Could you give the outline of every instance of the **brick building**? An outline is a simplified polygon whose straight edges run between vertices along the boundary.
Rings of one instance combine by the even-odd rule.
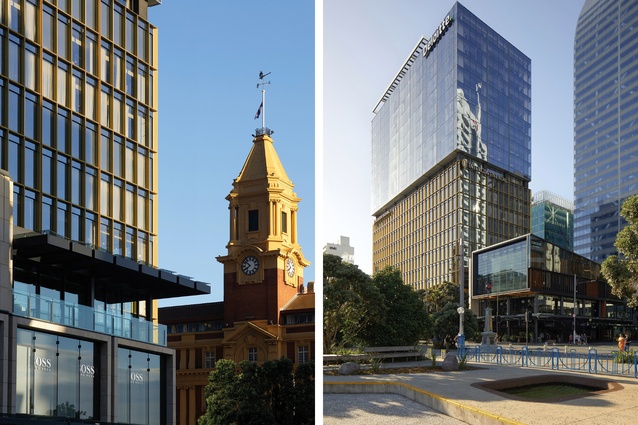
[[[224,301],[204,304],[160,308],[159,320],[169,328],[168,345],[176,350],[177,415],[179,424],[193,425],[206,410],[204,389],[216,361],[220,359],[229,359],[237,362],[247,360],[259,363],[284,357],[292,359],[295,364],[310,361],[314,353],[314,290],[312,281],[304,286],[303,271],[310,263],[305,259],[297,238],[298,198],[275,150],[270,129],[264,127],[258,129],[249,155],[228,196],[230,240],[227,246],[227,254],[216,258],[224,267]]]

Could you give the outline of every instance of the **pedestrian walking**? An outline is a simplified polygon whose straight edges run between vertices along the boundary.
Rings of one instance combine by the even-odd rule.
[[[626,338],[624,334],[625,333],[621,333],[618,338],[618,347],[619,351],[623,351],[625,350],[626,342]]]

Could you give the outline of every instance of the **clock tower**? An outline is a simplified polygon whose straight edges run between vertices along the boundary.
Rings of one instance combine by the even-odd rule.
[[[287,357],[295,366],[311,361],[315,354],[315,301],[314,282],[304,283],[304,269],[310,264],[303,255],[297,232],[299,198],[276,152],[271,130],[265,127],[263,116],[265,97],[262,89],[262,103],[255,118],[262,116],[262,126],[254,133],[249,153],[227,196],[229,216],[229,237],[225,252],[216,258],[223,266],[223,301],[161,308],[159,313],[161,322],[171,327],[169,347],[175,349],[178,366],[175,378],[179,403],[178,416],[180,424],[195,424],[206,408],[201,402],[212,370],[216,362],[223,359],[237,363],[248,361],[257,364]],[[260,73],[260,87],[266,74]]]
[[[271,131],[263,126],[258,130],[252,142],[252,147],[238,177],[233,182],[233,188],[226,198],[229,203],[229,241],[226,255],[217,257],[218,261],[224,265],[224,320],[229,327],[238,322],[266,321],[271,326],[280,324],[280,311],[297,293],[303,286],[303,271],[310,263],[305,259],[298,241],[297,226],[298,204],[300,199],[293,190],[294,185],[287,175],[275,150]]]

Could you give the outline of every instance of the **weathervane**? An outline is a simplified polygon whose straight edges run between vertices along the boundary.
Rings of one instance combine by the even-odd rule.
[[[261,115],[262,119],[262,128],[260,132],[270,134],[271,132],[266,129],[265,124],[265,86],[271,83],[269,81],[265,83],[264,78],[272,72],[265,73],[260,70],[259,77],[260,82],[256,84],[258,89],[262,86],[262,100],[254,119],[258,119]]]

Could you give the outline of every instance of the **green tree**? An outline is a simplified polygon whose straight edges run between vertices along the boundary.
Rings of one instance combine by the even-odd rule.
[[[451,282],[443,282],[442,284],[434,286],[423,291],[423,299],[427,306],[429,313],[434,313],[442,310],[445,305],[450,302],[459,303],[460,301],[459,285]]]
[[[285,376],[278,377],[274,376],[272,369],[278,367],[271,364],[274,362],[265,362],[262,368],[254,362],[245,361],[240,362],[239,366],[240,372],[237,377],[236,389],[234,389],[236,398],[236,424],[264,425],[272,425],[277,424],[271,403],[272,400],[271,395],[273,391],[278,393],[277,389],[280,379],[286,380]],[[226,422],[217,422],[218,425]]]
[[[372,346],[400,346],[416,344],[422,338],[430,338],[432,333],[432,321],[420,294],[416,292],[408,285],[404,284],[399,269],[388,266],[373,276],[372,282],[383,297],[383,304],[385,311],[385,320],[375,323],[369,323],[362,333],[367,345]]]
[[[314,368],[314,362],[305,363],[299,364],[294,373],[295,394],[294,394],[295,418],[299,424],[315,424],[315,405],[314,401],[315,393]]]
[[[253,362],[244,361],[237,365],[229,360],[219,360],[210,374],[206,392],[207,412],[197,420],[199,425],[223,425],[230,424],[263,425],[290,425],[314,423],[314,406],[314,392],[314,363],[302,364],[294,372],[292,361],[285,358],[275,361],[266,361],[261,367]]]
[[[239,380],[236,370],[236,364],[232,361],[223,359],[216,362],[215,369],[209,374],[209,382],[205,389],[207,409],[206,413],[198,419],[198,425],[205,425],[228,424],[237,423],[238,417],[239,403],[238,384]]]
[[[265,362],[262,367],[262,371],[266,384],[264,391],[264,401],[267,405],[276,423],[283,424],[290,423],[294,416],[294,403],[293,362],[289,359],[282,358],[279,362]]]
[[[622,299],[626,300],[628,306],[633,308],[638,306],[638,195],[634,195],[626,199],[622,206],[620,214],[628,223],[617,235],[615,245],[620,255],[613,255],[606,258],[602,265],[601,270],[603,275],[612,288],[612,293]]]
[[[378,290],[372,283],[371,278],[355,265],[343,262],[340,257],[324,253],[323,260],[324,284],[323,325],[324,353],[331,353],[343,346],[354,346],[361,342],[361,330],[370,324],[376,323],[384,319],[384,311],[382,303],[382,298]]]
[[[458,335],[459,329],[459,315],[457,310],[460,305],[458,302],[449,302],[439,311],[433,314],[434,328],[434,335],[439,346],[443,345],[445,337],[448,335],[453,338]],[[477,317],[470,309],[465,308],[464,319],[464,333],[467,341],[476,339],[480,335]]]

